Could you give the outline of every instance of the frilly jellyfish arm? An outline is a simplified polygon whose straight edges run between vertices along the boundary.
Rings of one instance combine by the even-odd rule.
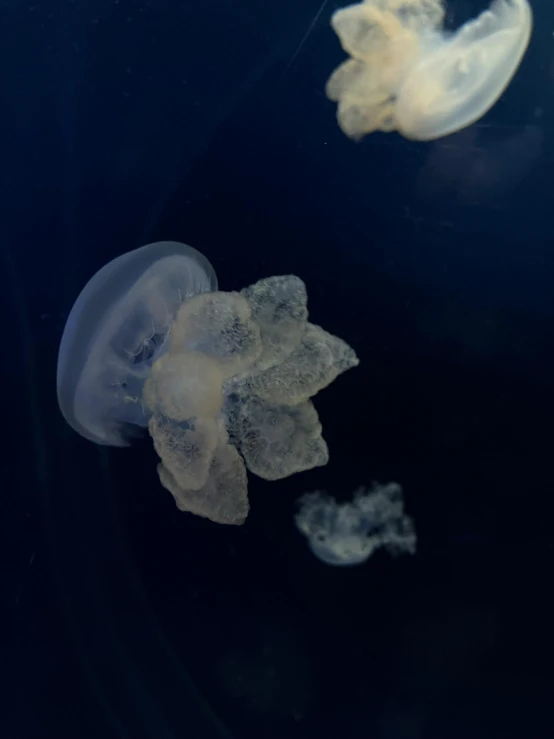
[[[366,561],[377,548],[383,547],[394,554],[415,552],[416,536],[412,521],[404,513],[401,487],[395,483],[384,485],[375,484],[368,490],[361,488],[355,493],[353,501],[340,504],[333,498],[318,492],[305,495],[299,500],[299,510],[296,516],[296,524],[301,533],[306,536],[312,552],[325,564],[347,566],[357,565]]]
[[[247,466],[251,472],[266,480],[280,480],[293,474],[327,464],[329,457],[327,445],[322,436],[322,428],[316,409],[311,401],[291,406],[273,406],[254,396],[240,399],[239,417],[234,429],[238,444]]]
[[[176,242],[157,242],[120,256],[101,269],[83,289],[71,311],[65,327],[58,356],[57,389],[59,406],[67,422],[83,437],[100,444],[118,446],[127,445],[126,430],[147,425],[150,414],[142,399],[143,386],[155,361],[166,352],[169,329],[180,306],[190,296],[217,288],[216,276],[209,262],[193,248]]]
[[[183,467],[190,455],[190,450],[183,455],[177,470],[167,466],[168,458],[162,455],[163,463],[158,466],[158,473],[162,484],[173,496],[179,510],[207,518],[217,523],[231,525],[241,525],[246,519],[249,509],[247,490],[246,468],[242,459],[233,445],[229,444],[225,430],[220,426],[217,430],[218,436],[215,448],[209,451],[211,461],[204,477],[204,483],[201,487],[196,484],[191,487],[185,475],[192,470],[185,471]],[[204,456],[206,450],[202,441],[198,447]],[[200,471],[197,466],[195,473],[195,484],[199,479],[196,474]]]
[[[345,371],[359,364],[354,351],[341,339],[308,322],[306,285],[297,277],[289,275],[263,279],[239,292],[214,292],[193,296],[180,306],[173,321],[166,353],[156,359],[144,384],[142,399],[151,413],[149,430],[162,463],[158,468],[161,482],[173,495],[179,509],[203,516],[218,523],[239,524],[246,518],[248,507],[246,469],[266,480],[277,480],[327,463],[329,455],[317,413],[310,399]]]
[[[248,302],[242,295],[232,292],[214,292],[206,295],[200,295],[184,304],[179,311],[171,331],[171,352],[199,352],[213,359],[219,366],[220,370],[225,377],[231,377],[247,369],[256,362],[262,351],[259,326],[251,319],[252,309]]]
[[[376,130],[389,131],[397,130],[409,139],[432,140],[464,128],[482,117],[500,97],[515,73],[528,45],[532,27],[532,12],[527,0],[495,0],[489,9],[450,36],[442,28],[444,9],[440,0],[368,0],[362,3],[336,11],[331,22],[345,50],[352,57],[336,69],[327,83],[327,96],[338,103],[338,119],[341,130],[354,139]]]

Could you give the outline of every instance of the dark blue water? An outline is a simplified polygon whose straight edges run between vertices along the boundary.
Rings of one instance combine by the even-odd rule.
[[[554,81],[553,10],[534,2],[535,28],[529,51],[505,96],[477,125],[446,139],[424,144],[376,133],[357,145],[341,134],[323,85],[344,55],[327,21],[336,5],[329,2],[298,51],[321,1],[171,0],[45,0],[36,4],[7,0],[0,4],[1,73],[0,262],[4,347],[2,367],[2,669],[0,734],[7,739],[165,737],[451,739],[472,737],[553,736],[551,605],[554,381]],[[67,314],[82,287],[98,268],[121,253],[163,238],[189,243],[210,258],[223,290],[234,290],[272,274],[297,273],[308,285],[310,318],[355,347],[361,366],[337,381],[316,400],[331,453],[329,466],[273,484],[250,478],[251,514],[243,528],[226,528],[178,512],[156,477],[156,455],[147,441],[127,450],[97,448],[72,432],[58,412],[55,385],[57,351]],[[416,557],[393,560],[379,553],[362,567],[336,570],[317,562],[294,527],[295,500],[306,491],[323,488],[342,501],[372,480],[401,482],[420,539]],[[453,1],[447,18],[454,26],[479,12],[484,4]]]

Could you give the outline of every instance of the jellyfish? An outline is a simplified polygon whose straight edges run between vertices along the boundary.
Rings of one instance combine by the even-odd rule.
[[[394,555],[405,553],[414,553],[416,548],[416,535],[412,520],[404,514],[402,487],[396,483],[391,482],[384,485],[374,484],[370,489],[360,488],[354,493],[353,501],[340,504],[333,498],[319,491],[303,495],[298,502],[299,508],[295,520],[298,529],[307,538],[311,551],[324,563],[337,566],[349,566],[362,564],[381,546]]]
[[[277,480],[328,463],[329,453],[312,397],[359,362],[353,349],[344,341],[308,321],[307,292],[302,279],[292,275],[265,278],[239,292],[218,292],[215,272],[205,257],[188,245],[159,241],[123,255],[102,268],[82,290],[67,320],[59,351],[57,382],[59,406],[68,424],[84,438],[103,445],[125,446],[142,431],[148,430],[159,458],[158,473],[162,486],[172,494],[178,508],[223,524],[242,524],[248,515],[247,470],[265,480]]]
[[[462,129],[480,119],[498,100],[515,74],[528,45],[532,27],[532,12],[527,0],[494,0],[489,9],[451,34],[443,29],[444,8],[441,0],[366,0],[334,12],[331,23],[350,58],[339,66],[328,79],[326,91],[329,98],[338,103],[337,119],[343,132],[354,140],[377,130],[388,132],[396,130],[408,139],[432,140]]]

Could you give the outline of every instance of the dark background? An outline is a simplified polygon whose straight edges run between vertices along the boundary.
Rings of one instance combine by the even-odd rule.
[[[329,1],[299,50],[321,0],[150,0],[1,0],[0,7],[0,253],[2,338],[1,570],[0,736],[7,739],[146,737],[450,739],[553,736],[552,533],[554,378],[554,109],[554,10],[535,6],[535,33],[519,72],[501,100],[476,126],[428,145],[378,133],[355,145],[339,131],[324,82],[344,56],[327,20],[337,5]],[[86,281],[112,257],[161,238],[183,241],[202,251],[214,265],[222,290],[238,289],[264,276],[294,272],[307,283],[311,318],[355,347],[362,363],[315,399],[331,454],[329,466],[274,483],[250,478],[251,513],[243,528],[226,528],[179,512],[156,478],[156,456],[147,440],[125,450],[98,448],[71,432],[58,412],[55,388],[57,349],[67,314]],[[419,535],[418,555],[394,560],[381,552],[359,568],[333,569],[316,560],[294,526],[295,500],[306,491],[324,489],[342,501],[372,480],[400,482]],[[482,10],[484,4],[453,1],[446,20],[454,27]]]

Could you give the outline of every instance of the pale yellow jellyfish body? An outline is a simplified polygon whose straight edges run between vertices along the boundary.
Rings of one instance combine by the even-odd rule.
[[[336,69],[327,83],[327,96],[338,103],[338,122],[344,133],[355,139],[377,130],[388,132],[396,130],[407,138],[418,140],[436,139],[466,127],[483,116],[501,96],[515,73],[528,45],[532,27],[532,12],[527,0],[495,0],[490,8],[451,35],[443,30],[444,9],[440,0],[366,0],[362,3],[341,9],[333,15],[331,23],[350,58]]]

